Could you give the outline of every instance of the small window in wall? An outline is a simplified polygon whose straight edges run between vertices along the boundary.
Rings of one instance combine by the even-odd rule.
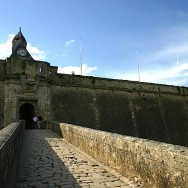
[[[42,72],[42,68],[40,66],[39,70],[40,74]]]

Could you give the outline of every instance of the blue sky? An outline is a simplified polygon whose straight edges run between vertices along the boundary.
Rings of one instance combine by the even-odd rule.
[[[188,86],[188,0],[55,0],[50,0],[46,1],[42,0],[1,0],[0,21],[0,59],[4,59],[11,55],[11,41],[13,36],[18,33],[20,25],[22,27],[22,31],[28,43],[28,49],[35,59],[49,62],[51,65],[59,67],[59,72],[80,74],[80,56],[81,54],[83,66],[82,65],[83,75],[92,75],[92,76],[139,81],[138,69],[139,64],[140,81],[184,86]]]

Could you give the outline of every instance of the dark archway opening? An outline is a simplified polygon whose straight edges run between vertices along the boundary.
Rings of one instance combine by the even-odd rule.
[[[25,120],[26,123],[25,126],[26,129],[30,129],[33,128],[32,123],[32,119],[34,115],[34,107],[33,105],[29,103],[27,103],[23,104],[20,108],[19,112],[20,118],[21,120]]]

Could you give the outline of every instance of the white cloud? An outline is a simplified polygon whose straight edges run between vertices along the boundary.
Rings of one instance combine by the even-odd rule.
[[[44,60],[45,58],[45,52],[41,50],[40,50],[36,47],[32,46],[29,42],[27,45],[27,49],[31,55],[35,60]]]
[[[163,84],[178,85],[187,85],[188,83],[188,30],[188,26],[180,26],[178,27],[172,28],[163,32],[161,36],[159,36],[157,46],[158,49],[156,51],[152,51],[148,48],[147,54],[141,51],[139,55],[140,73],[141,81],[146,82],[159,83]],[[138,81],[138,71],[136,65],[134,72],[131,70],[128,72],[117,74],[112,77],[119,79],[133,80]],[[179,57],[179,61],[177,61],[177,57]]]
[[[80,75],[81,73],[81,67],[73,66],[69,66],[65,67],[58,67],[58,73],[70,74],[75,73],[73,74]],[[97,67],[90,67],[86,65],[88,64],[83,64],[82,67],[82,75],[91,75],[92,71],[97,70]]]
[[[186,63],[179,64],[175,63],[171,68],[166,68],[150,69],[142,71],[141,69],[140,73],[140,81],[142,82],[157,83],[173,85],[180,85],[182,86],[188,83],[188,62]],[[136,71],[134,72],[130,72],[120,73],[113,76],[113,78],[118,79],[123,79],[128,80],[139,81],[139,79],[138,72]]]
[[[65,48],[69,47],[70,46],[75,43],[75,40],[73,39],[71,40],[70,40],[66,42],[65,43]]]
[[[174,60],[178,54],[178,56],[180,55],[184,56],[184,55],[188,54],[188,45],[186,44],[184,44],[180,43],[182,44],[177,44],[174,46],[168,46],[155,53],[151,59],[156,60],[168,59],[170,57],[174,57]]]
[[[188,13],[183,11],[179,11],[178,13],[180,16],[187,17],[188,15]]]
[[[62,57],[66,57],[69,51],[69,49],[76,41],[73,39],[70,40],[66,42],[65,42],[63,51],[61,55]]]
[[[12,40],[15,35],[13,34],[12,34],[8,35],[8,37],[7,41],[3,42],[5,43],[0,43],[0,59],[5,59],[11,55],[12,51]],[[45,59],[45,52],[41,50],[40,50],[36,47],[32,46],[29,42],[27,45],[27,49],[31,55],[35,60],[41,60]]]
[[[160,35],[151,39],[152,40],[156,41],[156,43],[152,43],[151,42],[152,46],[147,46],[146,45],[147,49],[140,49],[139,55],[140,71],[140,81],[142,82],[157,83],[173,85],[188,85],[188,25],[181,25],[179,26],[161,31]],[[131,80],[138,81],[138,75],[137,66],[133,67],[134,63],[130,63],[129,71],[122,72],[122,69],[116,72],[112,71],[108,72],[108,75],[100,75],[103,77],[108,77],[112,78],[117,79]],[[80,74],[80,67],[73,67],[69,66],[71,67],[59,68],[59,72],[67,73],[71,74],[74,70],[75,74]],[[85,75],[91,74],[92,69],[90,72],[89,67],[86,66],[89,73],[85,70]],[[177,55],[179,58],[179,62],[176,61]],[[115,67],[114,70],[118,70]],[[67,41],[67,46],[69,44]]]
[[[9,37],[8,38],[6,42],[2,43],[0,43],[0,59],[5,59],[11,55],[12,49],[12,40],[14,36],[15,35],[11,34],[7,36]]]

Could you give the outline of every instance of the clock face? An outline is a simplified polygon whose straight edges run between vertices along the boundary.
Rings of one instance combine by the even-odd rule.
[[[18,52],[18,54],[22,56],[26,56],[27,55],[27,51],[24,49],[19,49]]]

